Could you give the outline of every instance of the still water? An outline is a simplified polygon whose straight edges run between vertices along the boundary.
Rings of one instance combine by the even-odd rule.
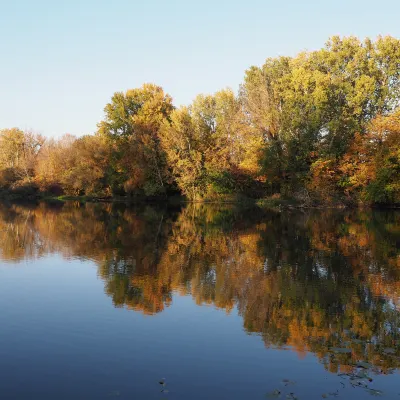
[[[283,211],[239,210],[234,207],[193,204],[182,207],[128,207],[124,205],[67,203],[27,205],[0,204],[0,399],[267,399],[362,399],[377,396],[388,399],[400,399],[400,213],[392,211]]]

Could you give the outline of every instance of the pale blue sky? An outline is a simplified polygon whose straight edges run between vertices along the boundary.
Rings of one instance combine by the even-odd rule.
[[[299,51],[321,48],[330,36],[337,34],[375,37],[380,34],[400,37],[400,0],[369,1],[365,0],[308,1],[252,0],[142,0],[0,0],[0,128],[17,126],[23,129],[31,129],[49,136],[59,136],[65,133],[80,134],[95,132],[97,121],[102,119],[104,106],[114,92],[140,86],[143,82],[154,82],[164,87],[172,96],[176,105],[187,104],[199,93],[211,93],[228,86],[236,90],[243,77],[245,69],[252,65],[260,65],[268,57],[280,55],[294,55]]]

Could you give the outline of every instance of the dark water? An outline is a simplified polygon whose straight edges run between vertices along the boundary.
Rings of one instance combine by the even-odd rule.
[[[189,205],[183,208],[138,207],[70,203],[63,205],[0,205],[0,399],[266,399],[368,398],[375,396],[400,400],[400,213],[362,211],[265,212],[254,210],[240,211],[232,207]]]

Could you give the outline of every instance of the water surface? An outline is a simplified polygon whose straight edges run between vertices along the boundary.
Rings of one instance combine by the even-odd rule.
[[[0,204],[0,399],[263,399],[267,398],[310,399],[330,398],[349,399],[379,396],[389,399],[400,399],[400,213],[392,211],[283,211],[240,210],[235,207],[193,204],[181,208],[100,204]]]

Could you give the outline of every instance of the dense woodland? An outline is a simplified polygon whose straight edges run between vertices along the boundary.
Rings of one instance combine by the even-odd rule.
[[[246,72],[238,93],[226,88],[212,95],[198,95],[190,106],[176,108],[170,95],[154,84],[145,84],[140,88],[115,93],[104,109],[105,115],[95,134],[78,137],[67,135],[58,140],[45,138],[40,135],[15,128],[0,130],[0,187],[2,191],[24,196],[42,194],[104,197],[123,196],[138,198],[150,197],[155,198],[181,194],[192,200],[215,199],[242,196],[257,198],[292,198],[303,204],[400,204],[400,40],[390,37],[379,37],[374,41],[366,39],[332,37],[322,50],[303,52],[294,57],[269,58],[261,67],[251,67]]]

